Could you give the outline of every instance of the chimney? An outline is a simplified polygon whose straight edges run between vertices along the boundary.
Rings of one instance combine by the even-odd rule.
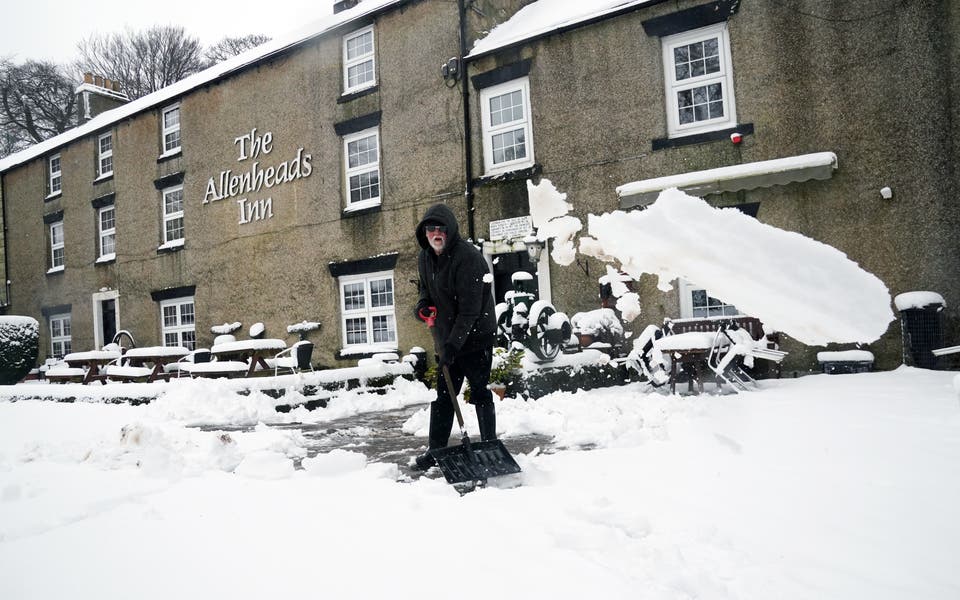
[[[358,4],[360,0],[341,0],[334,3],[333,9],[333,13],[336,14],[345,10],[352,8]]]
[[[77,125],[81,125],[106,111],[117,107],[128,102],[129,98],[121,89],[120,83],[104,76],[86,72],[83,76],[83,82],[74,90],[78,97],[78,105],[80,109]]]

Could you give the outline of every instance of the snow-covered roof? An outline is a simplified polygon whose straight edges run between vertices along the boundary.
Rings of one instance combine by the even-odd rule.
[[[661,191],[674,187],[697,196],[726,191],[734,191],[804,181],[811,179],[828,179],[837,167],[837,156],[831,152],[820,152],[771,160],[748,163],[632,182],[617,187],[616,191],[621,200],[621,207],[626,208],[646,204],[655,200]]]
[[[652,0],[594,0],[587,2],[580,0],[539,0],[526,6],[506,21],[492,29],[487,36],[475,42],[473,48],[466,58],[471,59],[520,42],[577,26],[585,22],[613,13],[648,3]]]
[[[352,21],[369,15],[387,7],[403,3],[408,0],[364,0],[352,8],[322,18],[213,66],[162,89],[114,109],[102,113],[84,124],[0,160],[0,173],[10,169],[113,124],[155,107],[174,100],[192,90],[227,76],[239,70],[296,46]]]

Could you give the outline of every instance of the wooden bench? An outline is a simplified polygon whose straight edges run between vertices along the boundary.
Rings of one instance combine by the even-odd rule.
[[[755,317],[741,315],[737,316],[673,319],[669,319],[665,322],[664,329],[669,329],[674,334],[693,332],[716,333],[722,323],[734,323],[741,329],[749,333],[752,339],[756,341],[765,341],[765,348],[760,347],[751,351],[752,356],[773,362],[774,366],[772,370],[777,378],[781,378],[781,363],[787,353],[779,350],[780,337],[778,332],[765,333],[761,321]]]

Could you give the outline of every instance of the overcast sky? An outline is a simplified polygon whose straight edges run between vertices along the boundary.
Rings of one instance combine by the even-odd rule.
[[[331,13],[334,0],[283,0],[279,2],[249,2],[233,0],[166,0],[160,3],[143,3],[132,0],[86,0],[82,2],[62,0],[7,0],[0,18],[0,57],[11,57],[17,60],[36,59],[70,62],[76,59],[76,43],[93,33],[111,33],[121,31],[127,26],[135,30],[158,24],[182,25],[206,47],[227,35],[236,36],[256,33],[276,37]]]

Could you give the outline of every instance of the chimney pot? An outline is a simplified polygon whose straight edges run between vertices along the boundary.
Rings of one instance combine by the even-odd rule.
[[[93,83],[93,74],[89,72],[85,72],[83,75],[83,79],[84,83],[91,84]]]
[[[113,88],[113,82],[110,78],[105,78],[104,87],[107,89],[112,90]]]
[[[99,87],[103,87],[104,79],[103,77],[99,75],[95,75],[94,78],[94,84]]]

